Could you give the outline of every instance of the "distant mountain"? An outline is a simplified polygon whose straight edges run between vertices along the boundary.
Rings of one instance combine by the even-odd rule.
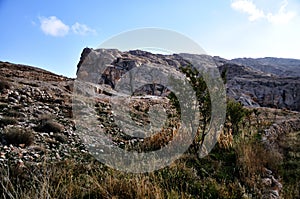
[[[296,59],[275,58],[273,57],[267,57],[263,58],[259,58],[255,59],[251,58],[239,58],[230,60],[231,63],[233,63],[246,66],[256,70],[262,71],[262,72],[271,74],[272,75],[288,77],[300,77],[300,60]]]
[[[257,106],[279,108],[285,108],[300,111],[300,60],[292,59],[274,58],[270,57],[254,59],[252,58],[239,58],[231,60],[227,60],[219,57],[213,57],[220,70],[227,70],[227,94],[247,106]]]

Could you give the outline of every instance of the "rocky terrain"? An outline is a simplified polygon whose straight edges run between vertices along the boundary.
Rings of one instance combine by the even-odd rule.
[[[212,66],[217,66],[221,72],[226,70],[227,86],[227,95],[241,102],[246,106],[255,107],[260,107],[287,108],[285,109],[300,111],[300,64],[300,60],[272,58],[250,59],[240,59],[228,60],[218,57],[212,57],[208,64]],[[159,64],[169,66],[173,69],[174,74],[176,74],[176,69],[183,66],[192,65],[189,61],[184,59],[179,55],[155,55],[150,53],[137,50],[124,53],[117,50],[104,51],[84,48],[78,67],[77,65],[79,77],[86,75],[86,78],[97,83],[104,83],[109,85],[114,88],[117,80],[128,71],[143,64]],[[113,63],[104,71],[99,71],[100,67],[96,65],[89,67],[92,63],[86,64],[81,68],[83,61],[89,53],[89,61],[93,60],[95,62],[105,56],[110,56],[115,57]],[[149,85],[144,87],[144,93],[153,94],[162,94],[165,88],[158,86],[155,92]]]
[[[24,193],[28,198],[31,192],[26,189],[27,183],[32,181],[44,172],[39,173],[44,166],[51,163],[56,168],[67,163],[58,174],[56,169],[48,171],[53,177],[46,180],[53,187],[71,187],[63,178],[78,184],[67,192],[49,187],[44,193],[44,198],[111,198],[115,196],[119,198],[175,198],[179,197],[188,198],[299,198],[299,164],[300,150],[299,146],[300,118],[300,80],[298,60],[285,60],[272,58],[258,59],[243,59],[227,60],[217,57],[202,56],[204,60],[214,60],[210,64],[218,67],[220,72],[226,74],[227,96],[239,101],[249,109],[249,113],[240,124],[240,134],[233,135],[234,139],[224,148],[224,140],[219,142],[208,157],[201,159],[197,158],[192,148],[174,165],[145,176],[133,176],[121,173],[97,163],[89,154],[89,147],[80,136],[82,129],[76,117],[80,113],[89,117],[87,121],[94,117],[98,128],[113,140],[105,146],[113,145],[127,150],[146,151],[157,150],[171,142],[178,126],[178,114],[167,97],[170,93],[169,89],[158,82],[137,87],[133,93],[135,97],[129,106],[133,120],[141,126],[149,123],[148,112],[150,106],[162,105],[169,118],[162,131],[149,137],[143,137],[139,133],[128,136],[115,122],[113,107],[109,103],[113,96],[121,96],[117,81],[129,71],[142,65],[167,66],[164,72],[179,76],[181,67],[192,65],[190,61],[184,59],[179,55],[157,55],[137,50],[126,52],[115,50],[93,49],[87,48],[83,51],[77,67],[77,76],[80,81],[88,80],[90,88],[84,87],[74,79],[56,75],[52,73],[38,68],[4,62],[0,62],[0,173],[3,177],[0,184],[0,195],[4,198],[18,198]],[[25,178],[24,187],[10,188],[11,184],[23,182]],[[92,97],[95,106],[85,106]],[[100,63],[107,63],[109,59],[109,64],[103,69]],[[41,186],[28,183],[32,186],[39,190]],[[93,128],[85,131],[95,132]],[[99,153],[105,153],[105,147]],[[69,161],[75,161],[74,167]],[[9,170],[10,176],[4,171]],[[82,94],[85,98],[77,97]],[[80,109],[75,107],[80,104]],[[21,193],[15,193],[20,189]],[[34,197],[42,197],[38,194]]]
[[[299,94],[300,84],[299,66],[288,67],[284,64],[281,65],[281,71],[279,71],[278,66],[268,62],[263,62],[265,65],[257,64],[258,60],[238,59],[231,61],[223,60],[221,61],[217,59],[219,67],[221,70],[227,70],[227,79],[228,95],[240,101],[247,106],[263,107],[284,108],[299,111],[300,109],[300,98]],[[279,64],[284,61],[278,60]],[[286,64],[290,63],[288,59]],[[261,60],[265,59],[258,59]]]
[[[284,77],[299,77],[300,75],[299,66],[300,68],[300,61],[296,59],[287,59],[279,58],[268,57],[264,58],[259,58],[255,59],[247,58],[241,58],[230,60],[230,62],[250,67],[253,69],[261,71],[265,73],[271,74],[275,76]]]
[[[47,71],[32,67],[1,62],[0,64],[1,82],[2,85],[0,102],[1,110],[0,126],[2,127],[3,133],[8,132],[7,137],[1,137],[2,141],[0,162],[7,165],[6,161],[13,160],[20,163],[27,161],[28,163],[37,164],[43,162],[45,157],[54,160],[59,160],[72,156],[79,151],[84,151],[84,146],[80,144],[79,139],[74,132],[75,127],[72,121],[72,114],[71,93],[73,86],[73,80],[68,78],[56,75]],[[27,130],[32,136],[28,142],[34,142],[28,147],[21,141],[14,139],[8,139],[8,136],[13,136],[13,131],[18,131],[18,129]],[[11,130],[10,125],[16,128]],[[12,131],[12,135],[8,133]],[[42,155],[47,154],[47,156]]]

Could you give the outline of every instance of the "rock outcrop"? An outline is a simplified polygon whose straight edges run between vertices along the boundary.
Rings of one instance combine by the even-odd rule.
[[[300,75],[298,71],[300,71],[300,61],[287,59],[277,59],[273,58],[257,59],[242,59],[228,60],[218,57],[211,57],[221,72],[226,71],[227,87],[227,92],[228,96],[237,100],[246,106],[255,107],[264,107],[283,108],[300,111]],[[78,65],[78,75],[96,81],[93,83],[104,83],[114,88],[117,81],[128,71],[143,64],[153,65],[154,64],[164,65],[171,68],[174,73],[181,67],[192,65],[190,61],[184,59],[178,55],[168,55],[152,54],[148,52],[137,50],[126,52],[121,52],[117,50],[91,49],[87,48],[83,50],[82,56]],[[107,56],[114,56],[114,61],[103,71],[99,71],[99,65],[91,63],[89,61],[103,58],[104,53]],[[167,90],[161,85],[157,85],[155,89],[152,85],[148,85],[135,92],[139,93],[142,92],[149,94],[162,95]],[[91,57],[90,60],[85,60],[86,69],[82,68],[82,63],[88,53]],[[290,68],[287,64],[291,64]]]
[[[258,71],[252,70],[251,68],[241,65],[227,63],[218,67],[222,71],[227,69],[227,95],[239,101],[241,101],[244,105],[252,107],[260,107],[283,108],[299,111],[300,109],[300,77],[295,77],[275,76]]]
[[[229,62],[234,63],[246,66],[259,71],[281,77],[299,77],[300,75],[300,68],[299,70],[300,64],[300,60],[295,59],[277,58],[271,57],[268,57],[264,58],[259,58],[255,59],[251,58],[239,58],[231,60]]]

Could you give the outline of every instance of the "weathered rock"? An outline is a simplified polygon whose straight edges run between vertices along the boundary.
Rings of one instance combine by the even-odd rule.
[[[212,57],[221,72],[227,70],[227,95],[241,102],[246,106],[257,107],[261,106],[264,107],[285,108],[293,110],[300,110],[300,73],[295,73],[275,72],[281,63],[284,67],[288,63],[293,63],[292,71],[296,70],[300,71],[300,60],[291,60],[275,59],[270,62],[269,59],[259,61],[250,59],[246,61],[228,60],[217,57]],[[114,88],[116,84],[121,77],[133,68],[139,67],[144,64],[155,65],[155,64],[168,66],[176,70],[182,66],[192,65],[189,62],[178,55],[165,55],[153,54],[138,50],[126,52],[121,52],[114,49],[107,50],[103,49],[91,49],[87,48],[83,51],[77,70],[78,77],[89,80],[94,83],[102,83],[107,84]],[[163,85],[157,85],[153,84],[144,86],[135,92],[138,94],[144,93],[154,95],[161,95],[168,91]],[[104,63],[104,59],[111,59],[111,63],[104,68],[99,66]],[[260,66],[265,62],[271,64],[267,65]],[[256,67],[255,64],[261,64]]]
[[[224,61],[225,63],[220,64],[219,67],[220,71],[227,71],[227,94],[237,100],[241,101],[244,105],[249,106],[255,107],[260,106],[266,107],[281,108],[285,108],[293,110],[300,110],[300,95],[298,94],[300,91],[300,76],[293,76],[293,77],[281,75],[274,75],[257,70],[247,66],[234,64],[229,61]]]

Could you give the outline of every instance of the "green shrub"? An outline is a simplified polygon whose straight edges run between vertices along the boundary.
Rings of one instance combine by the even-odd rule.
[[[246,116],[252,113],[248,111],[248,110],[244,108],[242,104],[231,99],[230,98],[227,102],[227,119],[232,125],[232,127],[233,133],[238,134],[239,132],[239,125],[245,117]]]

